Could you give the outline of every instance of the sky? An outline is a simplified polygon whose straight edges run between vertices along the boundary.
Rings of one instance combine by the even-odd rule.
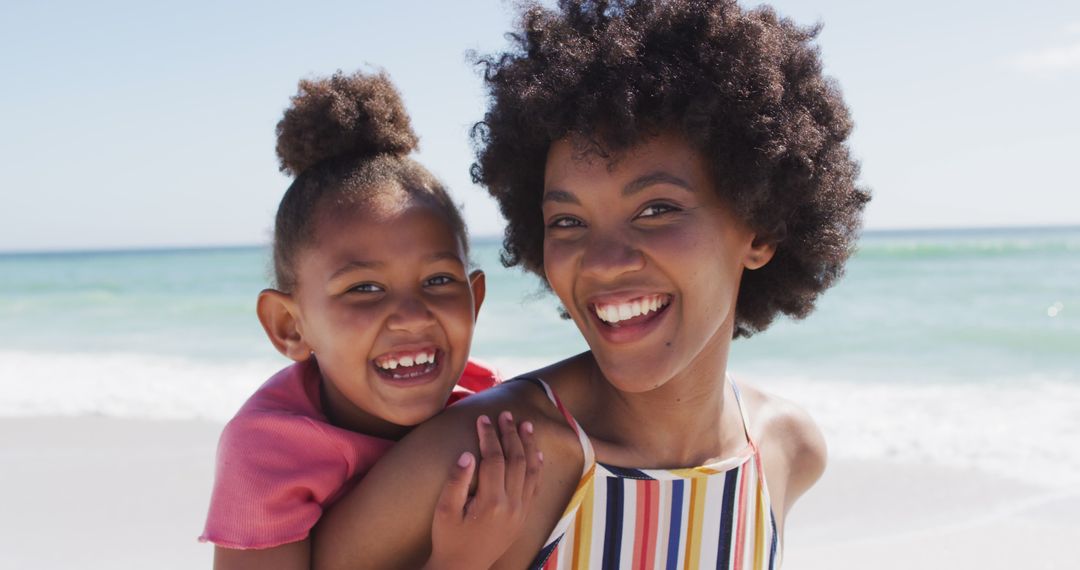
[[[402,92],[421,142],[417,158],[449,186],[474,236],[500,235],[504,223],[486,192],[472,184],[467,171],[474,157],[467,131],[484,113],[486,95],[480,77],[466,55],[470,49],[489,54],[504,48],[516,14],[513,4],[498,0],[399,3],[394,1],[290,2],[19,2],[0,0],[0,251],[175,247],[260,244],[268,241],[277,204],[290,181],[276,166],[274,129],[299,79],[351,71],[385,69]],[[800,24],[824,23],[819,41],[827,73],[839,82],[857,125],[850,144],[862,167],[862,182],[874,192],[864,220],[868,230],[1080,224],[1080,109],[1080,1],[1036,0],[1027,3],[962,0],[913,0],[901,3],[872,0],[781,0],[771,5]]]

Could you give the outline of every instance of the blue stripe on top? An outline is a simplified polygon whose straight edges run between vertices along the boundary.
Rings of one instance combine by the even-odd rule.
[[[680,537],[682,514],[682,505],[685,481],[681,480],[672,481],[672,494],[670,520],[671,522],[669,531],[666,570],[677,570],[678,557],[680,550]]]
[[[742,469],[734,469],[727,472],[725,476],[721,510],[721,521],[733,521],[733,515],[735,500],[735,493],[738,477]],[[720,530],[720,536],[717,560],[717,570],[728,570],[730,565],[733,524],[722,524]]]
[[[603,570],[618,570],[620,563],[622,540],[623,514],[624,491],[623,480],[610,477],[607,481],[607,503],[602,566]]]
[[[655,480],[655,478],[647,474],[643,470],[614,466],[599,462],[597,463],[616,476],[627,479],[646,480]]]

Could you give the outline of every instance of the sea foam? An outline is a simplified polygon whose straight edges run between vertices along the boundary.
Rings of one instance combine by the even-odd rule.
[[[977,469],[1032,483],[1063,488],[1080,486],[1080,385],[1075,378],[1037,377],[987,380],[983,382],[929,383],[863,382],[792,376],[772,377],[754,372],[742,375],[735,371],[737,382],[753,384],[790,399],[805,407],[822,427],[832,456],[886,460],[909,464],[932,464]],[[0,351],[0,416],[100,415],[123,418],[227,420],[262,382],[289,362],[281,358],[221,363],[142,354],[106,353],[53,353]],[[539,359],[496,358],[488,361],[509,377],[551,362]]]

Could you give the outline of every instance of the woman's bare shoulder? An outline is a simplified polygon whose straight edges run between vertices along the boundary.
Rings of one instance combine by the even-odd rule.
[[[795,402],[748,384],[739,383],[740,390],[744,396],[751,421],[752,433],[763,455],[770,484],[770,492],[774,500],[782,504],[784,512],[822,476],[827,462],[827,446],[821,429],[806,410]]]
[[[563,504],[564,485],[572,488],[581,469],[582,453],[573,431],[537,385],[523,380],[511,380],[459,401],[417,428],[387,452],[352,490],[329,510],[320,522],[314,539],[314,557],[317,568],[348,568],[365,559],[370,567],[418,567],[428,554],[432,517],[438,496],[459,456],[467,450],[479,458],[477,418],[484,414],[494,420],[503,411],[512,412],[516,424],[527,420],[534,424],[535,441],[544,458],[538,499],[533,503],[535,512],[545,516],[541,522],[557,517]],[[526,530],[528,540],[541,545],[547,529],[538,527]],[[401,556],[404,552],[413,553],[412,558]]]

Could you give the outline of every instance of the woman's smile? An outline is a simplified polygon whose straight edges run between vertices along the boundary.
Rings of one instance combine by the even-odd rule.
[[[647,336],[660,326],[672,302],[672,296],[668,294],[654,293],[643,295],[606,295],[593,297],[588,304],[592,316],[591,321],[601,336],[609,342],[619,344],[635,342]]]
[[[575,152],[572,140],[556,141],[549,150],[542,207],[545,222],[544,267],[549,283],[579,327],[609,381],[629,391],[649,390],[687,372],[687,367],[696,362],[713,361],[726,344],[716,340],[732,338],[734,310],[741,279],[754,236],[721,199],[703,156],[681,137],[669,134],[652,137],[625,151],[616,160]]]

